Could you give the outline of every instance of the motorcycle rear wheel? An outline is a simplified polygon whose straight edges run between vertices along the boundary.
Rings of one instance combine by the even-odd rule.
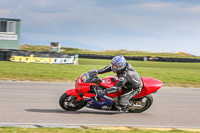
[[[60,103],[61,108],[67,111],[74,111],[78,110],[82,108],[86,105],[86,102],[84,100],[78,101],[76,97],[74,96],[67,95],[65,92],[60,98],[59,101],[59,105]]]
[[[153,102],[153,98],[151,94],[146,96],[145,97],[133,99],[129,100],[133,103],[135,104],[133,105],[132,103],[132,108],[128,110],[128,112],[133,113],[140,113],[145,111],[151,106]],[[139,107],[134,107],[137,106]]]

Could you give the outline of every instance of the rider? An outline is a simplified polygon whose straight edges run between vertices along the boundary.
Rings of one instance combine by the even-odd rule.
[[[129,106],[129,100],[133,97],[140,93],[141,89],[142,89],[143,85],[142,81],[139,75],[134,69],[131,65],[132,64],[127,63],[125,58],[121,55],[118,55],[112,58],[111,64],[104,68],[100,70],[98,70],[98,74],[101,74],[112,71],[117,74],[119,80],[116,84],[116,85],[105,90],[101,90],[101,89],[96,92],[100,95],[104,95],[118,92],[123,86],[126,90],[119,98],[118,103],[119,101],[119,106],[123,109],[127,109]]]

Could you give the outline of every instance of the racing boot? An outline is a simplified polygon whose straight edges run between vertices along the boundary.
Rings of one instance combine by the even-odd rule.
[[[125,112],[132,108],[132,104],[130,103],[128,104],[120,105],[121,110],[124,112]]]

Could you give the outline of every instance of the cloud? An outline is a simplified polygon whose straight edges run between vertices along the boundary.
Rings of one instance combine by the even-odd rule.
[[[193,12],[200,12],[200,6],[194,6],[196,7],[184,8],[183,9],[183,10]]]
[[[21,34],[28,38],[33,38],[37,40],[45,39],[58,40],[64,40],[69,39],[81,42],[108,48],[115,46],[120,49],[124,46],[129,49],[134,49],[138,48],[151,49],[155,48],[155,50],[162,47],[167,50],[167,43],[181,47],[181,43],[186,42],[190,42],[196,44],[200,41],[199,37],[200,33],[200,14],[197,13],[200,11],[200,3],[191,0],[191,2],[184,0],[168,0],[164,2],[161,0],[146,0],[142,1],[134,0],[90,0],[61,0],[57,1],[53,0],[37,0],[33,1],[21,0],[6,0],[0,6],[0,16],[17,18],[21,19]],[[163,44],[163,46],[159,46],[159,44]],[[151,45],[144,45],[149,44]]]
[[[154,8],[164,8],[169,7],[172,5],[169,3],[143,3],[142,2],[141,7]]]
[[[0,9],[0,16],[5,17],[9,16],[11,14],[10,10],[2,9]]]

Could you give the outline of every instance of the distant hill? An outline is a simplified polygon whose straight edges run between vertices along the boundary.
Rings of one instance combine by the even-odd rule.
[[[63,47],[69,47],[81,49],[96,50],[103,50],[103,48],[98,47],[87,44],[80,42],[72,40],[60,40],[62,41],[58,41],[61,45]],[[27,44],[32,45],[36,45],[45,46],[43,45],[47,46],[50,46],[50,42],[48,41],[42,41],[42,40],[40,41],[31,39],[21,36],[20,40],[20,44],[23,45]]]

